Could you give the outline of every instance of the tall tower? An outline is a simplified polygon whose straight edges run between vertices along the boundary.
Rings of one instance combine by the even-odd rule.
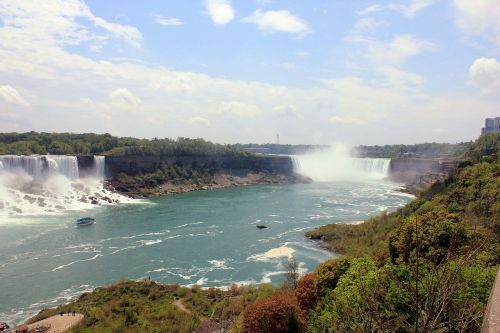
[[[279,133],[277,133],[276,136],[276,144],[279,144]]]

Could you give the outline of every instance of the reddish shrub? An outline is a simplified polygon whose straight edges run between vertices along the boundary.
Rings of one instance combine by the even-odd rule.
[[[243,314],[244,318],[243,322],[242,333],[302,333],[305,325],[305,319],[296,299],[293,295],[286,293],[276,293],[268,298],[260,300],[257,300],[246,307]]]
[[[315,308],[318,300],[318,294],[316,289],[315,280],[314,274],[310,273],[305,275],[298,281],[297,286],[294,291],[295,296],[301,309],[306,313]]]

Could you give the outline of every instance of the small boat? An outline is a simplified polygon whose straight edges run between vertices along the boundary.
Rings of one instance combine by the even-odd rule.
[[[259,224],[255,226],[259,229],[264,229],[269,228],[267,226],[260,224]]]
[[[90,217],[85,217],[76,220],[76,225],[79,226],[83,226],[90,225],[94,223],[95,223],[95,219]]]

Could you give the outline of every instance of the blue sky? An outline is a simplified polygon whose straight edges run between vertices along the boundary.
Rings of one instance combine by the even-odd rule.
[[[477,137],[485,117],[500,116],[500,2],[496,0],[316,1],[281,0],[106,1],[96,0],[1,0],[0,8],[0,131],[55,131],[111,133],[119,136],[156,137],[201,137],[223,143],[248,142],[273,142],[277,132],[283,143],[328,143],[340,141],[356,144],[369,144],[467,141]]]

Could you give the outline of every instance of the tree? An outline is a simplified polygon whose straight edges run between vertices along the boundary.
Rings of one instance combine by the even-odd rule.
[[[287,271],[285,274],[285,278],[284,287],[292,291],[296,288],[298,279],[299,279],[299,266],[297,261],[293,258],[292,258],[287,261],[286,266],[287,264]]]
[[[294,293],[299,305],[303,312],[307,314],[311,310],[315,307],[318,301],[318,294],[316,289],[316,285],[315,281],[314,274],[310,273],[303,276],[298,280]]]

